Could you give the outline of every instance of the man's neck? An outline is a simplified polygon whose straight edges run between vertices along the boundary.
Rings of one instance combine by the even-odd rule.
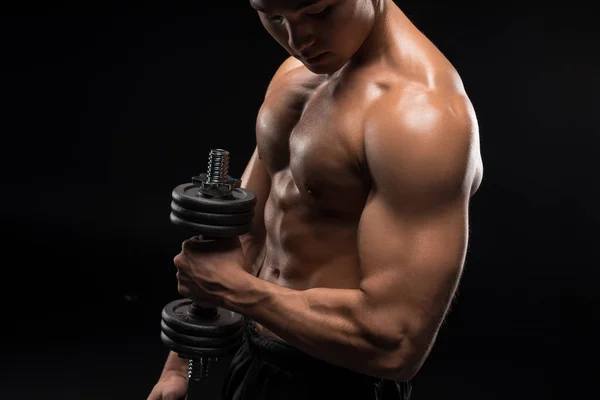
[[[409,20],[406,18],[396,18],[399,14],[403,17],[402,13],[398,13],[399,9],[392,0],[375,0],[375,20],[371,31],[361,46],[343,69],[364,66],[371,63],[376,60],[380,59],[393,50],[396,35]]]

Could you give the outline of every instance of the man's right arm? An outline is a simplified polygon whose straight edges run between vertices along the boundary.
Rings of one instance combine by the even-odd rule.
[[[242,247],[244,255],[244,269],[249,273],[256,276],[262,263],[264,256],[264,249],[266,238],[266,231],[264,219],[264,213],[265,207],[271,188],[271,179],[264,165],[259,156],[257,147],[256,147],[249,161],[241,178],[242,182],[241,187],[253,193],[256,198],[256,203],[251,231],[239,237]]]
[[[255,212],[251,231],[239,237],[244,254],[245,265],[244,266],[245,270],[256,276],[262,262],[259,258],[263,252],[266,237],[266,233],[264,221],[264,209],[270,191],[271,181],[268,173],[258,155],[256,147],[249,161],[242,176],[242,182],[241,187],[251,192],[256,196],[257,202],[255,208]],[[187,381],[188,364],[188,360],[180,358],[177,353],[170,351],[162,371],[159,382],[169,380],[174,376],[181,377]],[[151,396],[150,399],[161,398]]]

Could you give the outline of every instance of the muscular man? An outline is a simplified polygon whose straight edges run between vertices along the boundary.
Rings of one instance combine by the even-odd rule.
[[[223,392],[224,399],[405,399],[410,397],[410,382],[428,356],[460,280],[468,243],[469,201],[481,183],[483,172],[476,116],[457,72],[443,54],[418,30],[392,0],[250,0],[265,28],[291,55],[279,68],[269,85],[256,124],[256,148],[242,176],[243,186],[258,196],[254,230],[241,238],[208,245],[189,239],[174,260],[177,267],[180,293],[208,306],[222,306],[246,316],[245,340],[231,363]],[[185,363],[172,353],[150,399],[186,394]]]

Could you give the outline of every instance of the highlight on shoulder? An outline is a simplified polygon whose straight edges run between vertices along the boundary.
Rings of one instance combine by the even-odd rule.
[[[267,97],[272,90],[278,87],[282,80],[282,78],[292,71],[304,66],[302,62],[295,58],[290,56],[280,65],[272,77],[269,85],[266,92],[265,97]]]
[[[405,189],[412,188],[403,193],[406,198],[409,193],[425,193],[434,188],[445,189],[447,193],[469,192],[472,187],[471,183],[477,172],[479,156],[477,120],[470,101],[464,92],[433,91],[427,90],[421,92],[403,93],[388,93],[371,106],[366,118],[364,136],[366,156],[369,168],[374,176],[385,177],[382,182],[401,184]]]

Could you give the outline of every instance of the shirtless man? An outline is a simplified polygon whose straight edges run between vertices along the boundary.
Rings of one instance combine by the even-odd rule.
[[[207,306],[223,306],[246,317],[245,341],[231,362],[223,393],[224,399],[408,399],[411,381],[428,356],[460,280],[468,244],[469,202],[482,181],[483,172],[476,116],[456,69],[391,0],[250,0],[266,30],[291,54],[273,76],[257,118],[255,150],[242,176],[243,186],[258,197],[253,232],[238,238],[208,245],[189,239],[175,258],[181,294]],[[149,399],[173,399],[186,395],[186,362],[171,354]]]

